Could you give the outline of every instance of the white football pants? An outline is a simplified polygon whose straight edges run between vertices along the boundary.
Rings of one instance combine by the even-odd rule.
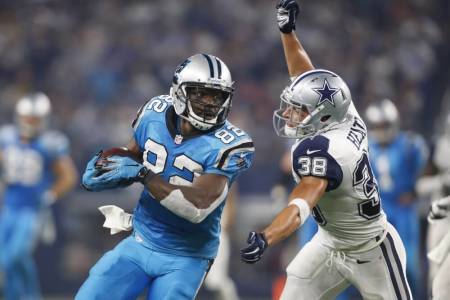
[[[430,287],[432,290],[432,300],[439,300],[450,299],[450,254],[447,249],[447,254],[442,255],[442,260],[437,261],[429,260],[429,277]],[[435,249],[443,242],[447,240],[450,233],[450,217],[448,217],[443,219],[434,221],[433,223],[429,224],[428,231],[428,251],[431,251]]]
[[[365,299],[412,299],[410,289],[406,277],[406,255],[404,246],[396,230],[389,223],[386,236],[381,244],[370,250],[360,253],[356,253],[333,250],[323,245],[320,237],[316,234],[311,241],[304,246],[287,268],[287,281],[281,297],[282,300],[299,300],[334,299],[341,292],[350,285],[354,285]]]

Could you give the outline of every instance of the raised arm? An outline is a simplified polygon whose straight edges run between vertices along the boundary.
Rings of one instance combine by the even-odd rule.
[[[281,35],[281,39],[288,68],[289,74],[291,78],[295,77],[307,71],[314,69],[314,67],[308,55],[297,37],[295,33],[295,25],[297,16],[299,12],[299,6],[295,0],[281,0],[277,5],[277,20]]]

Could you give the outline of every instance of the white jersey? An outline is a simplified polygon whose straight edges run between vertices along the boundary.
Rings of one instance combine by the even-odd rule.
[[[312,176],[325,178],[329,181],[326,192],[312,211],[313,217],[320,226],[318,234],[322,236],[323,243],[327,246],[340,250],[347,250],[364,251],[374,247],[380,243],[387,226],[386,216],[382,210],[377,183],[370,167],[366,126],[352,105],[345,121],[313,136],[298,140],[292,147],[292,169],[295,181],[299,182],[303,176]]]

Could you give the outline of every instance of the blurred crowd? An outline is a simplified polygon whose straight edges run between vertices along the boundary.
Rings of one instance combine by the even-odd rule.
[[[70,137],[72,156],[81,172],[89,157],[99,149],[125,144],[131,133],[130,125],[139,107],[153,96],[168,93],[174,70],[186,57],[199,52],[210,53],[222,58],[231,69],[236,88],[231,119],[252,135],[256,148],[255,166],[241,178],[239,187],[242,199],[264,194],[266,199],[271,188],[281,175],[278,165],[285,147],[272,130],[272,112],[278,106],[280,93],[289,81],[275,20],[275,1],[201,0],[180,1],[172,0],[139,1],[101,0],[93,1],[31,0],[0,1],[0,124],[12,122],[14,105],[23,94],[36,90],[44,91],[53,102],[52,127],[58,128]],[[315,66],[330,69],[341,75],[349,84],[356,107],[362,112],[370,103],[388,97],[398,106],[401,127],[424,135],[428,145],[433,146],[434,133],[440,133],[445,111],[450,107],[450,56],[450,4],[444,0],[342,0],[301,1],[300,20],[297,31]],[[59,248],[79,262],[87,258],[74,248],[63,248],[64,239],[70,240],[72,236],[63,234]],[[72,199],[72,208],[89,199],[99,198],[98,194],[87,194],[78,189]],[[58,220],[75,232],[81,227],[78,222],[68,220],[69,213],[61,213]],[[83,268],[71,260],[51,274],[54,278],[66,269]],[[96,248],[98,239],[109,238],[99,230],[95,232],[104,237],[81,235]],[[85,226],[100,221],[87,218],[83,220]],[[74,287],[84,278],[75,276]],[[245,294],[246,285],[237,287]]]

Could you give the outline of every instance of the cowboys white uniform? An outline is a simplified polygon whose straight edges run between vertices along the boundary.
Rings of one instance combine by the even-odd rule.
[[[423,197],[430,197],[433,201],[429,219],[430,223],[428,228],[427,237],[427,246],[429,262],[429,286],[431,289],[432,299],[448,299],[450,292],[450,214],[444,210],[440,213],[441,217],[431,217],[431,215],[437,213],[433,210],[436,204],[448,206],[449,200],[443,197],[450,195],[450,162],[448,158],[450,155],[450,113],[447,117],[445,131],[438,138],[433,157],[433,161],[439,171],[436,175],[424,176],[417,182],[416,189],[419,195]]]
[[[294,178],[298,183],[304,175],[325,178],[329,181],[326,192],[314,208],[312,214],[319,226],[319,230],[310,242],[304,246],[287,268],[288,284],[283,292],[282,299],[333,299],[342,291],[350,285],[354,285],[365,299],[412,299],[405,273],[406,261],[405,249],[399,236],[393,226],[389,224],[382,209],[376,180],[373,175],[369,161],[369,154],[366,127],[352,103],[342,106],[346,115],[342,122],[336,122],[300,139],[292,146],[292,169]],[[333,114],[333,109],[336,109],[351,97],[332,96],[340,91],[344,95],[348,89],[337,75],[325,70],[315,70],[306,73],[291,84],[290,88],[293,93],[304,93],[307,88],[324,93],[328,100],[318,112],[328,109],[327,114]],[[322,94],[319,103],[315,103],[310,107],[320,107],[322,100]],[[308,105],[308,103],[292,103],[296,105]],[[296,81],[305,83],[296,86]],[[296,102],[293,97],[290,102]]]

